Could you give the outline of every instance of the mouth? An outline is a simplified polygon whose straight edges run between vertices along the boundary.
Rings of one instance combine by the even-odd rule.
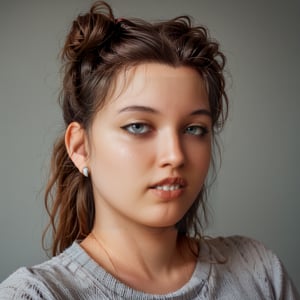
[[[150,187],[152,189],[153,189],[160,191],[175,191],[184,189],[187,185],[187,183],[183,178],[177,177],[173,177],[171,178],[167,178],[163,180],[162,180]]]
[[[153,187],[154,189],[166,191],[171,191],[178,190],[183,188],[184,187],[178,184],[175,185],[160,185]]]

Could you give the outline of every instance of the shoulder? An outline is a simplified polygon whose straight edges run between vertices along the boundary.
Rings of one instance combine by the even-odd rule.
[[[75,273],[80,273],[80,267],[70,254],[76,252],[77,245],[73,245],[66,250],[66,251],[55,257],[38,265],[29,268],[23,267],[16,271],[0,284],[0,299],[57,299],[57,295],[61,295],[67,290],[66,287],[72,287],[74,284]]]
[[[0,284],[0,298],[3,299],[54,299],[50,291],[43,281],[33,272],[29,268],[22,267],[16,271]]]
[[[277,273],[282,273],[282,264],[277,256],[260,242],[250,238],[242,236],[230,236],[228,237],[209,238],[204,240],[205,246],[209,249],[208,252],[210,255],[210,260],[217,263],[222,268],[229,268],[237,272],[248,270],[253,277],[260,277],[261,275],[266,273],[275,277]]]
[[[207,240],[209,246],[217,252],[221,252],[227,260],[231,263],[239,262],[239,263],[243,262],[247,265],[249,261],[254,262],[261,263],[264,265],[271,262],[272,266],[275,261],[278,261],[278,257],[269,249],[262,243],[256,240],[247,237],[241,236],[230,236],[228,237],[220,237],[212,239]]]
[[[233,285],[243,286],[243,289],[248,290],[251,294],[251,288],[266,296],[277,299],[298,299],[299,296],[282,263],[276,254],[259,241],[249,238],[241,236],[231,236],[226,238],[222,237],[205,240],[205,243],[210,250],[211,255],[218,263],[214,264],[214,271],[217,277],[225,277]]]
[[[233,270],[238,271],[243,271],[248,270],[253,277],[259,277],[263,275],[275,278],[283,272],[283,266],[276,254],[275,254],[262,243],[254,239],[242,236],[231,236],[229,237],[221,237],[213,239],[209,239],[207,243],[215,257],[221,256],[223,259],[225,267],[229,267]]]

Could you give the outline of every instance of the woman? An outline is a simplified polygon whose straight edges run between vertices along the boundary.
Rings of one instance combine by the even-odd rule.
[[[223,73],[225,61],[217,43],[212,41],[203,27],[194,27],[187,16],[153,24],[137,19],[116,19],[107,3],[99,2],[86,15],[78,16],[69,33],[63,50],[64,78],[61,99],[66,130],[56,143],[53,151],[51,175],[46,192],[46,203],[53,230],[52,260],[31,268],[21,268],[0,285],[0,299],[43,299],[282,299],[295,299],[299,297],[278,258],[256,241],[240,237],[209,239],[202,237],[201,229],[205,222],[205,186],[208,171],[213,165],[213,154],[216,147],[216,137],[226,121],[228,104]]]

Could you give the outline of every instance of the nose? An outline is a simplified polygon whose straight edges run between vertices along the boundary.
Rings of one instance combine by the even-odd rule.
[[[183,166],[185,161],[184,149],[183,148],[182,141],[180,138],[180,134],[177,132],[173,132],[167,131],[162,135],[160,140],[159,141],[158,150],[159,148],[158,154],[158,158],[160,167],[165,167],[169,166],[172,168],[178,168]]]

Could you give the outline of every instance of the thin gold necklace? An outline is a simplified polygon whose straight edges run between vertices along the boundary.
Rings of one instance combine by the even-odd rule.
[[[95,240],[99,247],[102,248],[106,255],[114,271],[115,275],[117,275],[118,274],[117,269],[111,257],[101,241],[102,240],[98,240],[98,239],[94,233],[92,232],[90,232],[90,234],[91,238]]]

